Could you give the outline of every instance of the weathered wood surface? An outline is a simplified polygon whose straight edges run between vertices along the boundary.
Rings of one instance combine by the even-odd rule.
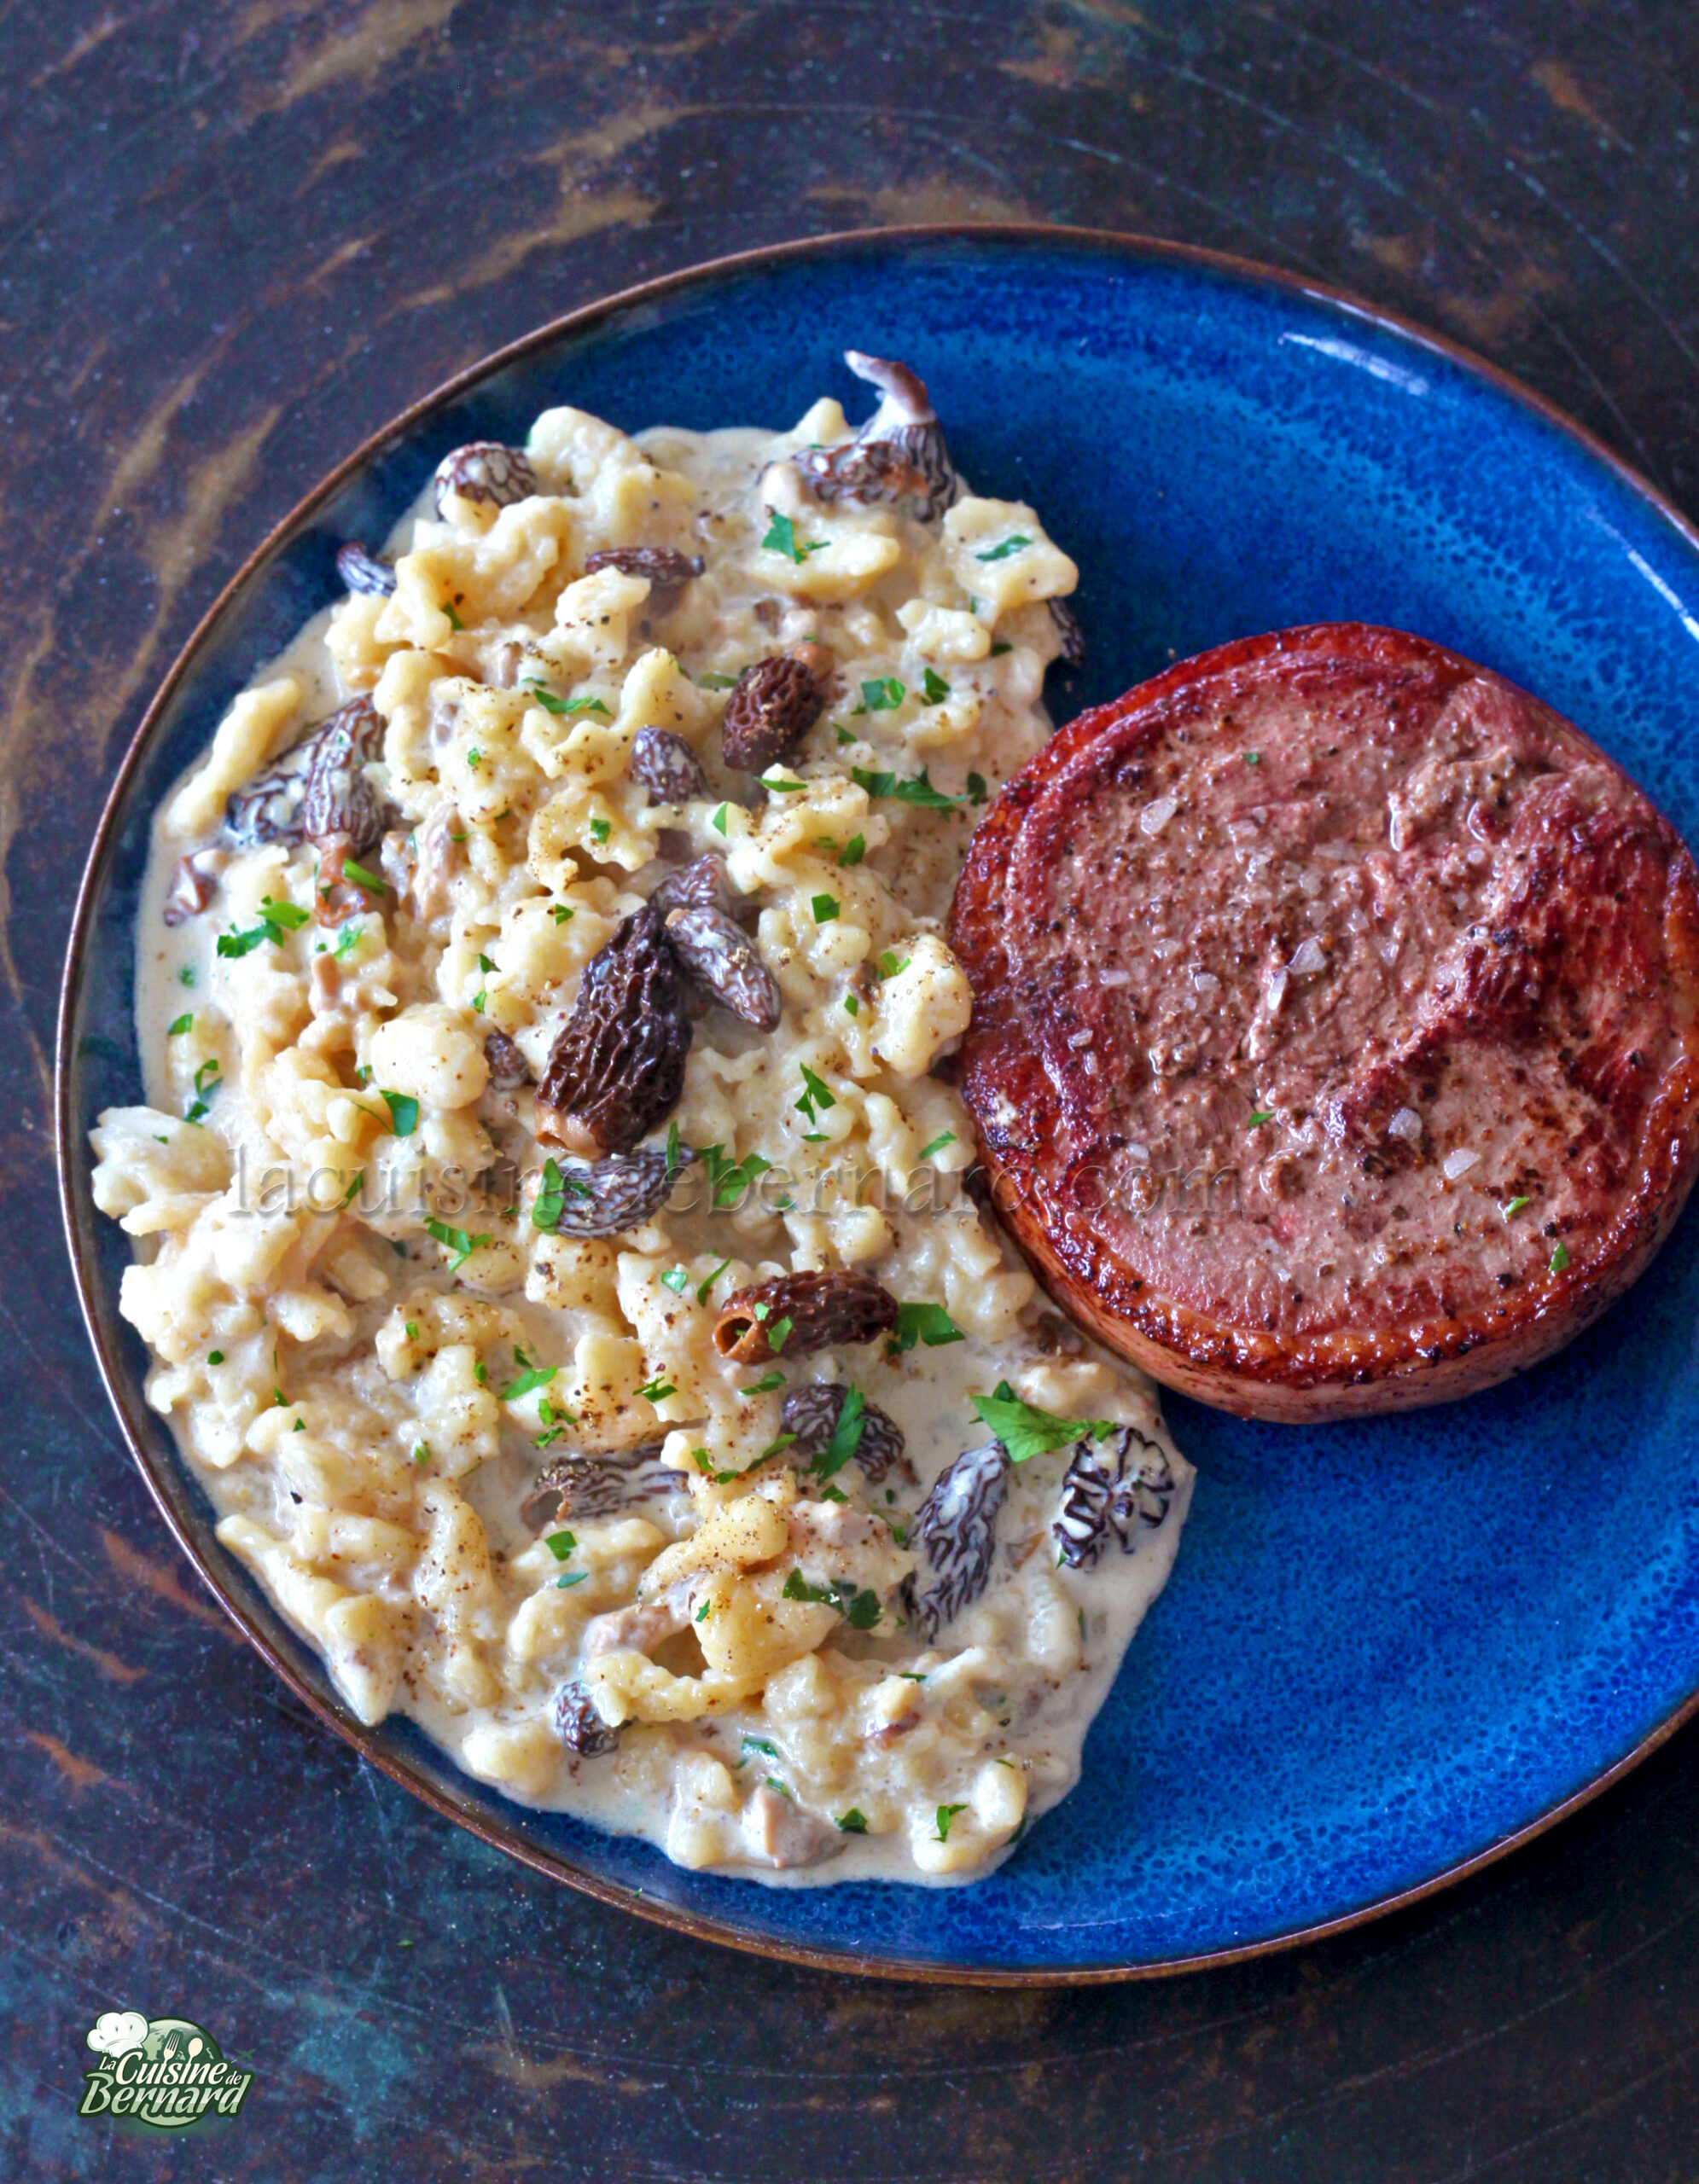
[[[3,2171],[29,2176],[747,2178],[1424,2180],[1660,2184],[1699,2173],[1699,1734],[1690,1730],[1581,1817],[1479,1881],[1351,1939],[1183,1984],[1068,1995],[899,1989],[777,1968],[664,1936],[529,1877],[429,1815],[305,1718],[197,1593],[126,1464],[85,1350],[55,1234],[48,1132],[49,1022],[73,886],[104,783],[162,667],[236,562],[331,460],[445,374],[571,305],[652,273],[781,236],[898,219],[1035,216],[1150,230],[1242,252],[1347,283],[1477,345],[1570,409],[1699,514],[1699,271],[1690,239],[1699,20],[1683,0],[1630,4],[1062,0],[907,8],[860,0],[695,0],[647,7],[494,0],[13,0],[0,8],[0,480],[8,514],[3,655],[3,1293],[9,1413],[0,1485],[7,1583],[0,1605],[0,1912],[8,1986]],[[260,2072],[245,2117],[177,2150],[73,2119],[86,2026],[114,2006],[199,2018]]]

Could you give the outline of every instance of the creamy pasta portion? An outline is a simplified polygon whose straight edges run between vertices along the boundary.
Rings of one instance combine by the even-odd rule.
[[[160,814],[138,941],[137,1012],[149,1105],[106,1112],[95,1132],[96,1201],[137,1240],[120,1304],[155,1356],[148,1390],[219,1513],[218,1536],[317,1648],[362,1722],[399,1710],[507,1795],[651,1838],[676,1862],[784,1881],[963,1879],[987,1871],[1078,1778],[1084,1733],[1172,1564],[1192,1483],[1145,1382],[1049,1309],[984,1205],[950,1059],[972,1004],[943,923],[977,811],[1049,733],[1040,695],[1077,574],[1029,507],[967,491],[912,374],[852,356],[882,399],[859,432],[822,399],[790,431],[623,432],[567,407],[539,416],[523,449],[480,442],[452,452],[379,558],[352,547],[338,561],[348,590],[240,696]]]

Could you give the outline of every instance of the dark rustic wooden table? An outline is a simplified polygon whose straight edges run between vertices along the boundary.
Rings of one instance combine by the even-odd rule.
[[[48,1126],[49,1024],[73,887],[102,793],[153,683],[236,562],[334,458],[444,375],[566,307],[648,275],[770,239],[893,220],[1046,218],[1177,235],[1326,276],[1461,336],[1563,404],[1699,516],[1699,269],[1692,246],[1699,26],[1690,0],[680,0],[645,6],[490,0],[0,0],[0,479],[5,520],[0,1215],[7,1352],[0,1771],[6,2177],[844,2179],[1074,2179],[1654,2184],[1699,2175],[1699,1728],[1551,1837],[1429,1905],[1326,1946],[1181,1983],[1071,1994],[898,1989],[772,1966],[667,1936],[542,1883],[436,1819],[306,1718],[197,1591],[130,1470],[88,1357],[57,1236]],[[133,2139],[74,2117],[87,2025],[114,2006],[199,2019],[259,2073],[246,2115],[218,2134]]]

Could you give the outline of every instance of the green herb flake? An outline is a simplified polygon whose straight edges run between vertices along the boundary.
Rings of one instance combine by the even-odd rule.
[[[839,723],[833,723],[837,742],[840,746],[850,745],[855,742],[857,739],[852,733]]]
[[[358,1171],[353,1176],[346,1191],[341,1203],[345,1207],[352,1204],[358,1192],[364,1179],[363,1171]]]
[[[964,1802],[949,1804],[940,1804],[936,1810],[936,1834],[934,1839],[940,1843],[947,1841],[951,1826],[955,1817],[968,1808]]]
[[[550,917],[557,927],[572,920],[574,915],[574,909],[567,905],[557,903],[550,906]]]
[[[727,690],[735,688],[738,678],[735,676],[709,670],[695,677],[698,687],[713,691]]]
[[[773,793],[786,794],[803,792],[808,785],[801,781],[785,777],[771,778],[764,775],[759,777],[762,787]]]
[[[922,688],[922,702],[928,706],[937,706],[950,695],[951,685],[929,665],[924,671]]]
[[[704,1599],[701,1606],[696,1611],[693,1618],[695,1623],[701,1624],[707,1620],[714,1605],[713,1600],[710,1597]]]
[[[1114,1431],[1112,1420],[1067,1420],[1016,1398],[1008,1381],[1000,1381],[992,1397],[973,1397],[973,1409],[1016,1464],[1046,1450],[1072,1445],[1088,1437],[1101,1441]]]
[[[364,927],[358,920],[351,920],[338,928],[337,938],[333,953],[335,960],[340,962],[347,962],[363,936]]]
[[[563,1562],[568,1560],[577,1545],[575,1536],[569,1531],[561,1531],[545,1536],[544,1542],[557,1562]]]
[[[882,979],[890,979],[908,968],[912,959],[907,956],[899,957],[895,951],[888,950],[882,952],[877,961]]]
[[[505,1403],[511,1403],[550,1385],[556,1378],[558,1368],[530,1366],[501,1393],[500,1399]]]
[[[817,926],[835,921],[841,914],[841,906],[838,901],[829,893],[820,892],[812,897],[812,913]]]
[[[585,1581],[589,1573],[585,1571],[579,1571],[562,1575],[555,1581],[555,1589],[568,1589]]]
[[[599,845],[605,844],[611,836],[612,824],[610,821],[600,818],[592,818],[590,823],[590,831],[594,840]]]
[[[853,1019],[859,1016],[859,1002],[857,996],[852,994],[847,994],[843,998],[843,1008]]]
[[[849,1387],[832,1432],[827,1443],[809,1469],[821,1481],[829,1480],[854,1456],[861,1443],[865,1426],[865,1398],[859,1388]]]
[[[186,988],[194,988],[196,983],[196,976],[195,966],[186,963],[180,967],[177,975],[179,983]]]
[[[1253,1112],[1249,1117],[1247,1127],[1252,1129],[1259,1128],[1273,1121],[1275,1118],[1272,1111],[1258,1110]]]
[[[817,1110],[827,1110],[837,1106],[836,1097],[821,1078],[805,1063],[800,1066],[805,1089],[802,1095],[794,1104],[794,1108],[801,1112],[812,1122],[817,1119]]]
[[[1018,552],[1033,545],[1033,542],[1030,537],[1018,532],[1011,535],[992,549],[976,555],[975,559],[981,563],[995,563],[1008,558]]]
[[[474,771],[478,770],[481,763],[481,752],[476,747],[468,748],[466,754],[466,762],[469,769]]]
[[[1004,640],[997,640],[991,645],[989,656],[994,658],[1008,654],[1015,648],[1010,642]]]
[[[1248,765],[1255,766],[1261,763],[1261,754],[1255,751],[1245,751],[1242,755],[1244,761]]]
[[[714,1282],[724,1273],[730,1264],[730,1258],[725,1258],[719,1263],[696,1288],[695,1294],[699,1305],[706,1307]]]
[[[863,681],[860,686],[863,704],[867,711],[875,712],[895,711],[901,706],[906,695],[905,685],[893,676]]]
[[[550,714],[556,716],[564,715],[567,711],[566,702],[548,689],[537,677],[526,677],[521,679],[523,686],[530,689],[537,703]]]
[[[1564,1243],[1559,1240],[1553,1251],[1549,1263],[1549,1271],[1554,1274],[1559,1274],[1566,1270],[1571,1263],[1571,1256]]]
[[[658,1376],[637,1391],[639,1396],[655,1404],[658,1404],[677,1392],[675,1386]]]
[[[1504,1218],[1510,1219],[1533,1202],[1528,1194],[1518,1194],[1507,1202],[1503,1209]]]
[[[193,1012],[188,1012],[177,1017],[168,1027],[167,1036],[172,1037],[180,1037],[189,1032],[192,1027],[194,1020]]]
[[[759,1153],[751,1153],[741,1162],[732,1161],[719,1144],[701,1148],[701,1156],[709,1179],[713,1205],[719,1209],[733,1206],[759,1175],[770,1171],[772,1164]]]
[[[416,1343],[419,1340],[420,1332],[418,1322],[410,1320],[404,1322],[404,1332],[409,1342]]]
[[[219,1350],[212,1350],[207,1354],[207,1362],[211,1365],[219,1365],[224,1362],[224,1353]]]
[[[772,1323],[765,1331],[769,1348],[773,1354],[778,1355],[794,1328],[794,1321],[788,1316]]]
[[[859,864],[863,860],[865,851],[864,836],[858,831],[838,852],[837,862],[841,868],[850,868]]]
[[[442,610],[449,622],[451,630],[457,633],[463,630],[465,625],[451,603],[444,602]]]
[[[539,1231],[550,1232],[557,1228],[563,1211],[566,1184],[557,1161],[551,1157],[544,1161],[542,1182],[532,1203],[532,1217],[533,1228]]]
[[[431,1452],[427,1443],[421,1443],[415,1445],[411,1454],[411,1460],[416,1465],[422,1465],[430,1461]]]
[[[867,1818],[858,1809],[852,1808],[837,1817],[835,1824],[840,1831],[849,1834],[865,1835],[869,1832]]]
[[[882,1611],[877,1594],[870,1589],[857,1589],[849,1579],[830,1578],[823,1587],[812,1586],[804,1578],[799,1567],[791,1569],[782,1589],[783,1598],[832,1606],[851,1628],[863,1631],[875,1628],[881,1618]]]
[[[746,1397],[755,1397],[771,1392],[785,1385],[783,1374],[772,1369],[756,1381],[740,1390],[739,1393]]]
[[[688,1270],[679,1266],[663,1272],[660,1278],[663,1285],[675,1294],[683,1297],[691,1286]]]
[[[925,809],[951,810],[965,799],[947,796],[931,784],[925,768],[917,777],[901,776],[892,771],[852,768],[852,779],[872,798],[893,799]]]
[[[342,876],[352,881],[366,893],[381,899],[386,892],[386,882],[365,866],[350,858],[344,858],[342,865]]]
[[[381,1090],[380,1095],[389,1110],[392,1134],[398,1138],[405,1138],[412,1135],[417,1124],[420,1103],[416,1096]]]
[[[922,1148],[918,1158],[924,1161],[949,1145],[957,1141],[957,1134],[951,1130],[945,1130]]]
[[[712,816],[710,825],[724,837],[727,834],[727,819],[728,805],[723,802]]]
[[[899,1303],[896,1327],[887,1345],[887,1356],[894,1356],[906,1353],[921,1342],[929,1348],[943,1346],[966,1339],[964,1332],[957,1327],[943,1306],[929,1302]]]
[[[829,540],[800,545],[796,540],[794,520],[788,516],[769,508],[767,512],[771,519],[769,530],[760,543],[763,549],[781,554],[800,566],[809,554],[823,550]]]
[[[989,788],[985,778],[977,772],[970,771],[967,776],[967,787],[969,799],[975,806],[986,802],[989,793]]]
[[[572,717],[579,714],[593,714],[606,719],[613,717],[609,709],[602,700],[593,694],[577,695],[564,702],[561,711],[566,717]]]
[[[423,1224],[428,1234],[454,1253],[449,1265],[450,1272],[457,1271],[475,1251],[491,1243],[492,1238],[487,1234],[470,1234],[434,1218],[428,1218]]]

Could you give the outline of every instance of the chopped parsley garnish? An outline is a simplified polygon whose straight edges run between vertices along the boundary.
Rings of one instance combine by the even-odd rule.
[[[861,863],[865,852],[864,836],[858,831],[839,851],[836,861],[841,868],[854,867]]]
[[[1511,1199],[1503,1208],[1504,1217],[1509,1219],[1533,1202],[1528,1194],[1518,1194]]]
[[[700,1607],[696,1611],[693,1619],[697,1625],[705,1623],[712,1612],[714,1603],[711,1596],[704,1599]]]
[[[964,1803],[941,1804],[936,1809],[936,1834],[934,1839],[941,1843],[947,1841],[951,1826],[955,1817],[968,1808]]]
[[[907,694],[903,682],[893,677],[862,681],[861,694],[864,708],[870,712],[894,711],[899,707]]]
[[[794,1327],[794,1321],[788,1316],[771,1323],[765,1330],[769,1348],[775,1356],[780,1352]]]
[[[713,1484],[724,1484],[741,1477],[742,1472],[735,1468],[722,1470],[715,1469],[706,1449],[698,1447],[690,1453],[700,1472]]]
[[[550,916],[557,926],[571,921],[574,915],[574,910],[567,905],[557,903],[550,906]]]
[[[769,508],[770,527],[761,542],[762,549],[783,555],[800,566],[809,554],[822,550],[829,542],[824,541],[800,545],[796,540],[794,521],[788,515]]]
[[[899,957],[894,950],[888,950],[882,952],[878,959],[878,965],[882,979],[887,979],[894,977],[907,968],[911,961],[911,957]]]
[[[590,830],[593,839],[598,845],[604,844],[609,839],[612,829],[611,821],[601,818],[592,818],[590,823]]]
[[[564,1207],[565,1182],[557,1162],[551,1157],[544,1161],[542,1182],[534,1199],[532,1211],[532,1225],[537,1230],[549,1232],[557,1228]]]
[[[829,893],[820,892],[812,896],[811,905],[813,917],[817,924],[821,925],[835,921],[841,915],[841,906],[838,901]]]
[[[677,1295],[683,1297],[691,1286],[688,1270],[681,1267],[677,1267],[663,1272],[660,1278],[663,1285]]]
[[[399,1138],[409,1137],[416,1127],[419,1113],[419,1101],[416,1096],[381,1090],[380,1095],[388,1108],[393,1135]]]
[[[776,1370],[772,1370],[763,1375],[760,1379],[739,1391],[742,1395],[748,1397],[758,1396],[773,1391],[784,1385],[784,1374]]]
[[[211,1365],[218,1365],[224,1362],[224,1353],[218,1350],[212,1350],[207,1354],[207,1362]]]
[[[833,723],[838,744],[841,746],[852,744],[857,740],[853,734],[839,723]]]
[[[783,1598],[832,1606],[853,1629],[866,1630],[874,1628],[881,1619],[881,1606],[877,1594],[870,1589],[857,1589],[850,1579],[829,1578],[824,1587],[812,1586],[803,1577],[800,1568],[793,1568],[782,1588]]]
[[[212,1095],[221,1088],[221,1065],[216,1058],[210,1058],[197,1066],[193,1081],[195,1097],[185,1112],[184,1120],[191,1124],[199,1124],[208,1112]]]
[[[1023,1462],[1038,1454],[1090,1438],[1103,1441],[1114,1430],[1113,1421],[1064,1419],[1020,1400],[1006,1381],[1001,1381],[992,1397],[974,1397],[973,1408],[1015,1463]]]
[[[922,702],[928,706],[938,705],[949,696],[951,685],[929,665],[924,671],[922,688]]]
[[[725,690],[736,687],[738,677],[719,671],[708,671],[695,677],[698,686],[709,690]]]
[[[609,708],[599,697],[591,694],[579,695],[563,702],[561,710],[563,715],[569,717],[582,713],[598,715],[603,718],[612,718]]]
[[[858,1809],[852,1808],[837,1817],[835,1824],[841,1832],[852,1834],[865,1835],[868,1832],[868,1822],[865,1816]]]
[[[345,1207],[352,1203],[364,1181],[364,1171],[357,1171],[347,1187],[341,1203]]]
[[[859,1010],[859,1002],[858,997],[852,994],[847,994],[843,998],[843,1006],[847,1013],[850,1014],[852,1018],[858,1017]]]
[[[193,1012],[188,1012],[177,1017],[168,1027],[167,1036],[173,1037],[184,1035],[192,1028],[194,1019]]]
[[[1242,754],[1245,764],[1254,766],[1260,764],[1261,761],[1261,754],[1255,751],[1247,751]]]
[[[749,1754],[753,1751],[777,1761],[783,1757],[771,1740],[746,1734],[742,1740],[741,1756],[738,1763],[740,1768],[748,1763]]]
[[[757,1461],[764,1463],[796,1442],[798,1437],[794,1432],[783,1432],[762,1449]]]
[[[636,1391],[638,1395],[654,1403],[658,1404],[677,1392],[675,1386],[658,1376]]]
[[[865,1398],[859,1388],[849,1387],[832,1432],[825,1446],[809,1468],[819,1480],[829,1480],[856,1455],[865,1428]]]
[[[1275,1118],[1272,1111],[1266,1111],[1260,1110],[1253,1112],[1248,1118],[1248,1128],[1255,1129],[1271,1122]]]
[[[545,1536],[544,1542],[557,1561],[565,1562],[570,1556],[577,1544],[575,1536],[569,1531],[561,1531]]]
[[[195,985],[196,980],[195,966],[186,963],[180,967],[177,976],[179,983],[186,988],[192,988]]]
[[[922,1150],[918,1157],[922,1160],[927,1159],[950,1144],[957,1141],[957,1134],[951,1130],[946,1130],[928,1143]]]
[[[803,792],[808,785],[802,781],[783,777],[774,779],[764,775],[759,777],[762,787],[771,793],[783,794]]]
[[[918,1341],[928,1347],[943,1346],[966,1339],[964,1332],[957,1327],[942,1305],[929,1302],[899,1303],[896,1327],[887,1345],[887,1356],[896,1356],[912,1350]]]
[[[351,920],[338,928],[337,939],[333,951],[335,959],[340,962],[347,962],[363,935],[364,926],[357,920]]]
[[[416,1464],[422,1464],[430,1461],[431,1452],[428,1443],[422,1442],[415,1445],[411,1454],[411,1460]]]
[[[445,601],[442,610],[449,621],[451,630],[456,632],[463,631],[465,625],[452,604]]]
[[[970,801],[976,805],[986,802],[989,793],[988,785],[983,776],[975,771],[970,771],[967,776],[967,789]]]
[[[494,961],[485,954],[480,953],[476,960],[480,971],[486,974],[495,972],[497,967]]]
[[[903,777],[892,771],[852,768],[852,778],[873,799],[889,799],[927,809],[949,810],[960,804],[963,799],[949,797],[931,784],[925,768],[917,777]]]
[[[500,1399],[505,1403],[514,1402],[550,1384],[556,1376],[557,1368],[543,1368],[528,1364],[510,1385],[502,1391]],[[516,1351],[516,1357],[523,1355]]]
[[[772,1164],[759,1153],[750,1153],[742,1162],[734,1162],[726,1155],[721,1145],[702,1147],[700,1154],[709,1178],[713,1206],[718,1209],[733,1205],[759,1176],[770,1170]]]
[[[566,702],[547,689],[536,677],[526,677],[521,679],[525,687],[532,690],[537,703],[552,715],[563,715],[567,710]]]
[[[217,954],[222,958],[241,958],[265,941],[281,946],[285,932],[298,930],[307,922],[309,913],[295,904],[275,901],[268,896],[262,899],[259,924],[246,931],[221,934],[217,940]]]
[[[1015,553],[1032,545],[1033,542],[1030,537],[1017,532],[1010,535],[994,548],[976,555],[975,559],[981,563],[994,563],[1008,558]]]
[[[812,1124],[817,1120],[817,1110],[830,1109],[837,1104],[836,1097],[819,1077],[806,1064],[800,1065],[805,1088],[803,1094],[794,1104],[794,1109],[802,1112]]]
[[[1549,1271],[1554,1274],[1561,1273],[1568,1269],[1571,1263],[1571,1256],[1563,1242],[1559,1240],[1553,1250],[1549,1263]]]
[[[681,1139],[678,1125],[675,1118],[669,1124],[665,1155],[666,1169],[669,1181],[678,1175],[681,1164]]]
[[[724,837],[727,834],[727,817],[728,805],[723,802],[712,816],[710,824]]]
[[[589,1573],[585,1571],[576,1571],[561,1576],[555,1581],[555,1589],[568,1589],[585,1581]]]
[[[475,1251],[488,1245],[493,1239],[487,1234],[471,1234],[434,1218],[427,1218],[424,1223],[427,1233],[456,1255],[450,1260],[449,1271],[457,1271]]]
[[[344,857],[342,867],[342,875],[369,894],[381,899],[386,892],[386,881],[354,859]]]
[[[419,1340],[420,1331],[417,1322],[410,1320],[404,1322],[404,1329],[406,1338],[410,1342],[416,1343]]]
[[[699,1305],[705,1307],[713,1284],[729,1267],[730,1261],[727,1258],[721,1261],[696,1288],[696,1298]]]

